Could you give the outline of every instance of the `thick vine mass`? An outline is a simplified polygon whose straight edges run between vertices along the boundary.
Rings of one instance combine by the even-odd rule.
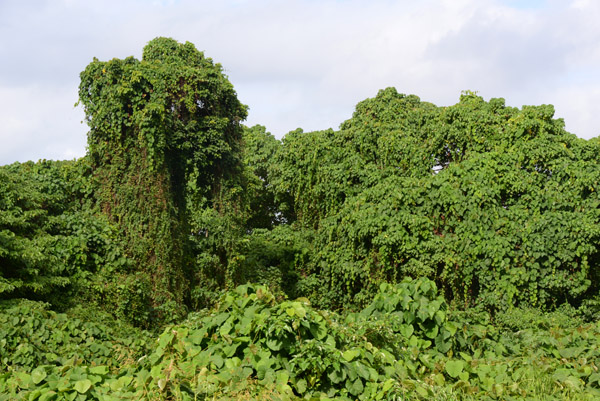
[[[156,311],[159,317],[182,316],[189,284],[188,275],[192,258],[189,252],[188,239],[190,232],[187,203],[192,199],[209,199],[218,192],[221,180],[239,170],[240,121],[246,118],[246,107],[238,101],[232,85],[224,75],[220,65],[207,58],[190,43],[181,44],[172,39],[156,38],[145,46],[141,62],[131,57],[122,60],[116,59],[105,62],[94,60],[81,75],[80,100],[84,106],[89,127],[88,146],[98,206],[120,230],[125,238],[125,252],[134,262],[133,271],[123,273],[127,276],[134,275],[143,295],[136,301],[142,314]]]
[[[88,155],[76,161],[39,161],[0,166],[0,400],[212,400],[216,399],[339,400],[599,400],[600,388],[600,140],[583,140],[567,132],[551,105],[510,107],[500,98],[486,100],[471,91],[463,92],[457,104],[443,108],[388,88],[359,103],[353,115],[336,130],[305,132],[299,128],[278,140],[262,126],[244,127],[245,110],[219,65],[204,57],[192,44],[159,37],[145,47],[142,60],[93,61],[81,75],[80,98],[89,122]]]

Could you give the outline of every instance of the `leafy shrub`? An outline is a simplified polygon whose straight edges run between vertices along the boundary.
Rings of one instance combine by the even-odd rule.
[[[508,328],[513,331],[528,329],[541,329],[548,330],[557,328],[564,329],[574,329],[583,325],[584,321],[577,310],[568,304],[565,304],[551,312],[542,312],[538,309],[530,307],[526,307],[510,309],[497,314],[495,317],[495,322],[498,326]]]
[[[221,391],[239,390],[250,381],[288,396],[326,394],[331,397],[338,395],[354,396],[363,399],[380,391],[390,391],[391,385],[384,389],[382,364],[390,363],[394,360],[390,353],[377,353],[375,348],[362,348],[363,341],[356,339],[344,329],[337,315],[316,311],[304,300],[276,302],[275,298],[265,287],[245,285],[225,295],[215,310],[207,315],[193,315],[185,325],[167,328],[159,338],[158,349],[148,357],[159,386],[167,387],[174,397],[185,398],[183,394],[210,396]]]
[[[359,324],[365,332],[366,338],[375,345],[386,348],[393,347],[396,353],[418,343],[420,349],[427,349],[433,347],[442,354],[446,352],[452,347],[452,337],[457,329],[456,324],[447,320],[447,306],[443,298],[439,296],[435,283],[427,279],[420,278],[416,280],[407,277],[400,283],[395,285],[384,283],[380,285],[380,290],[373,300],[370,305],[357,314],[350,314],[345,321]]]
[[[151,351],[139,359],[123,358],[115,354],[110,358],[64,358],[77,342],[83,347],[82,338],[91,336],[93,324],[75,321],[75,329],[63,328],[66,352],[60,361],[36,366],[10,367],[0,375],[0,400],[145,400],[250,399],[290,400],[295,399],[380,400],[384,399],[447,400],[459,399],[514,400],[560,399],[595,400],[600,394],[599,353],[600,325],[596,324],[571,329],[553,328],[549,331],[537,326],[516,331],[490,325],[489,314],[447,310],[432,281],[421,278],[394,285],[384,285],[371,304],[362,311],[345,315],[313,309],[305,299],[279,301],[263,286],[245,285],[223,295],[216,308],[192,314],[183,324],[167,327],[154,343]],[[44,309],[43,305],[24,303],[21,307],[35,317]],[[448,339],[439,333],[451,332],[451,347],[446,350]],[[140,339],[140,332],[132,331],[130,337]],[[438,326],[438,334],[434,338],[432,324]]]
[[[15,370],[30,371],[40,365],[64,365],[70,360],[76,360],[78,364],[93,365],[104,365],[114,370],[124,363],[137,359],[147,351],[150,339],[148,334],[128,327],[121,322],[104,323],[81,320],[69,315],[48,310],[48,305],[42,303],[24,300],[16,300],[0,304],[0,371]],[[98,320],[98,312],[94,320]]]
[[[49,295],[58,290],[69,286],[73,280],[71,267],[57,253],[55,246],[61,233],[55,229],[55,219],[68,210],[71,203],[66,183],[60,180],[63,171],[69,167],[67,162],[54,163],[45,161],[38,163],[18,163],[0,167],[0,263],[2,267],[0,274],[0,298],[21,297],[30,296],[40,298]]]

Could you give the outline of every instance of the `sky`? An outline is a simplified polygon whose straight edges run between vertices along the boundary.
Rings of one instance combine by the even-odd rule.
[[[284,0],[98,0],[0,0],[0,165],[42,159],[72,159],[85,155],[87,127],[82,106],[76,106],[80,72],[95,58],[102,60],[132,56],[140,59],[144,45],[153,38],[163,36],[191,42],[207,56],[222,64],[242,103],[249,106],[247,125],[262,124],[278,138],[299,127],[307,131],[334,128],[352,116],[356,104],[387,87],[395,87],[400,93],[414,94],[441,107],[457,103],[463,90],[476,91],[487,100],[500,96],[511,106],[554,104],[557,117],[565,120],[567,130],[585,139],[599,136],[600,83],[600,2],[592,0]]]

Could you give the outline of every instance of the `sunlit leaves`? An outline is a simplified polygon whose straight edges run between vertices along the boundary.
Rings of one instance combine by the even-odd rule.
[[[358,104],[352,118],[342,124],[339,131],[293,132],[284,137],[269,178],[281,193],[292,193],[300,227],[315,232],[314,252],[306,268],[327,284],[327,292],[318,293],[316,301],[323,305],[342,306],[350,302],[362,304],[371,298],[382,281],[397,282],[406,276],[435,278],[449,298],[461,303],[485,305],[492,310],[525,304],[552,308],[568,300],[575,305],[597,291],[595,265],[599,255],[597,245],[600,235],[600,199],[596,188],[600,179],[597,142],[581,140],[566,132],[562,120],[553,118],[553,106],[526,106],[521,109],[506,107],[503,99],[484,100],[471,91],[464,92],[458,104],[447,107],[437,107],[389,88]]]
[[[104,62],[95,59],[81,74],[79,98],[85,110],[90,130],[88,134],[88,155],[94,170],[94,198],[98,207],[119,230],[123,238],[125,251],[133,261],[134,270],[153,286],[155,291],[137,299],[142,302],[142,317],[137,324],[149,324],[150,313],[160,320],[171,320],[184,315],[194,256],[191,252],[190,234],[206,227],[196,227],[194,216],[206,208],[218,208],[224,181],[241,173],[241,122],[246,116],[246,107],[238,101],[233,87],[224,74],[222,68],[189,43],[182,44],[170,38],[157,38],[146,44],[141,61],[132,57]]]

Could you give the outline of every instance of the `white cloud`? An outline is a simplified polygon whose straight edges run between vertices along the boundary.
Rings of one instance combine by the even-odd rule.
[[[309,130],[334,128],[351,116],[355,104],[388,85],[440,105],[454,104],[463,89],[478,90],[485,97],[504,97],[510,105],[554,103],[559,117],[565,117],[567,129],[585,138],[598,135],[594,119],[599,98],[600,36],[600,3],[588,1],[550,1],[518,2],[510,0],[429,0],[420,2],[380,0],[318,1],[311,0],[161,1],[126,0],[101,2],[40,0],[29,2],[0,2],[0,106],[0,164],[26,159],[74,157],[84,154],[86,126],[80,124],[82,110],[73,110],[79,74],[94,56],[102,60],[133,55],[139,58],[144,45],[155,36],[169,36],[181,41],[190,41],[224,67],[241,100],[250,106],[249,124],[261,123],[278,136],[299,127]]]
[[[33,85],[20,87],[0,87],[0,121],[2,125],[0,136],[2,144],[0,152],[2,165],[18,161],[45,159],[53,159],[57,160],[70,159],[83,156],[86,142],[84,125],[81,121],[84,115],[82,110],[74,107],[77,97],[77,90],[72,88]]]

